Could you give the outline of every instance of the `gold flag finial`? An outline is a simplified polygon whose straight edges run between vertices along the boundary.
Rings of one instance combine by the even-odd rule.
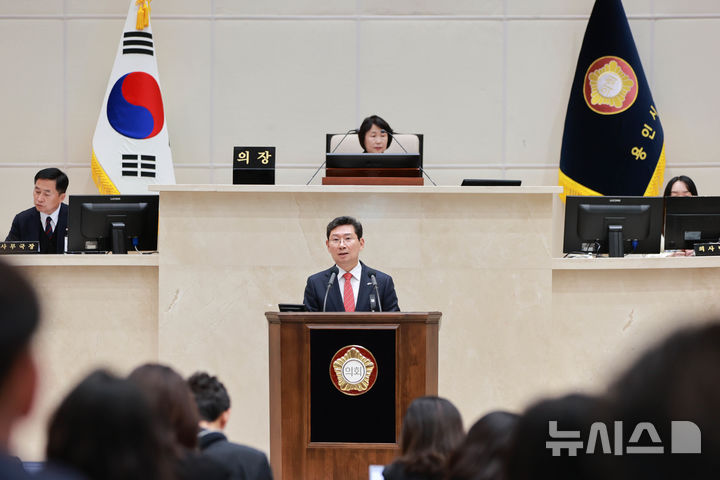
[[[136,4],[139,8],[137,13],[136,28],[138,30],[142,30],[149,26],[150,16],[150,2],[153,0],[136,0]]]

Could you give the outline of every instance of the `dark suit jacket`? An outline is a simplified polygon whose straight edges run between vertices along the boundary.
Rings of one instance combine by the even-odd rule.
[[[204,455],[213,459],[230,469],[232,473],[231,480],[273,480],[273,475],[267,457],[263,452],[250,447],[229,442],[223,433],[215,431],[202,431],[199,437],[199,448]]]
[[[30,480],[30,475],[25,470],[19,458],[9,455],[4,452],[0,452],[0,478],[4,480]]]
[[[380,299],[383,312],[400,311],[392,277],[384,273],[368,267],[360,261],[362,268],[355,312],[370,312],[370,294],[374,294],[374,288],[370,283],[369,271],[375,271]],[[303,302],[308,311],[322,311],[325,294],[332,270],[336,267],[331,267],[330,269],[314,274],[307,279]],[[329,291],[325,311],[330,312],[341,312],[345,311],[342,297],[336,279]]]
[[[40,214],[35,207],[31,207],[15,216],[9,233],[5,240],[8,241],[40,241],[40,235],[44,235],[44,230],[40,220]],[[60,205],[60,210],[54,236],[57,243],[57,253],[64,253],[64,241],[68,218],[68,206],[64,203]]]

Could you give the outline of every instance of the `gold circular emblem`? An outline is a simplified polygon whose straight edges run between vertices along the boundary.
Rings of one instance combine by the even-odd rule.
[[[591,110],[603,115],[610,115],[620,113],[631,107],[638,95],[638,82],[636,74],[628,62],[619,57],[613,56],[604,56],[594,61],[587,70],[584,80],[583,93],[586,103]]]
[[[330,377],[333,384],[338,390],[344,394],[353,396],[362,395],[372,388],[377,378],[378,371],[376,360],[370,351],[363,347],[358,345],[350,345],[342,348],[335,353],[330,363]]]

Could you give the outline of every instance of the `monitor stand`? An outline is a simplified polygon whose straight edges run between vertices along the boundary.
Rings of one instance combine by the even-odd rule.
[[[112,234],[112,254],[127,254],[127,248],[125,242],[126,235],[125,232],[125,224],[122,222],[111,222]]]
[[[624,257],[623,238],[623,230],[622,225],[609,225],[608,230],[608,237],[609,257]]]

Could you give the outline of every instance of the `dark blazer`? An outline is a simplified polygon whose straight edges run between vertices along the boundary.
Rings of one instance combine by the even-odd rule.
[[[34,206],[15,215],[9,234],[4,241],[41,241],[40,235],[44,235],[44,230],[40,220],[40,214]],[[58,253],[64,253],[64,245],[65,233],[68,223],[68,208],[66,204],[61,203],[58,219],[54,234]]]
[[[204,455],[226,466],[231,472],[231,480],[273,480],[273,475],[267,457],[263,452],[250,447],[229,442],[223,433],[215,431],[203,431],[199,436],[199,448]]]
[[[368,267],[360,261],[362,268],[355,312],[370,312],[370,294],[374,294],[374,288],[370,282],[369,271],[375,271],[381,303],[382,312],[400,311],[392,277],[382,272]],[[323,311],[323,301],[331,273],[335,267],[315,274],[307,279],[303,302],[308,311]],[[329,291],[325,311],[330,312],[343,312],[345,307],[337,284],[338,280],[336,279]]]
[[[29,480],[31,477],[25,470],[20,459],[2,452],[0,455],[0,478],[4,480]]]

